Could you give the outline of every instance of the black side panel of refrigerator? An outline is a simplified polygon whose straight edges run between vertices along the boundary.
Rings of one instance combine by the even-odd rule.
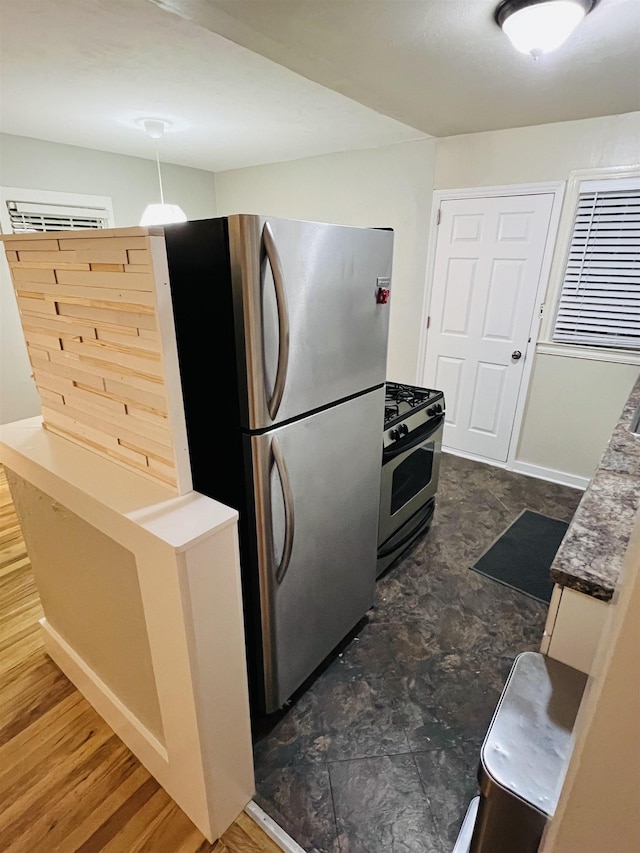
[[[239,536],[250,701],[253,714],[260,711],[264,704],[260,601],[255,530],[255,514],[250,461],[244,458],[239,412],[240,408],[227,218],[215,218],[165,226],[164,230],[188,440],[194,489],[239,511]]]

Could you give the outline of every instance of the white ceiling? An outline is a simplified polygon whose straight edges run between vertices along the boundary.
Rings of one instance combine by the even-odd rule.
[[[515,51],[493,19],[498,0],[152,0],[157,3],[350,98],[436,137],[628,112],[640,109],[640,0],[600,0],[564,47],[536,61]]]
[[[216,171],[413,139],[627,112],[640,109],[640,0],[601,0],[566,46],[537,62],[515,52],[493,20],[494,0],[0,0],[1,128],[4,132],[145,157],[154,157],[153,145],[135,123],[141,117],[162,117],[175,123],[160,144],[162,160]]]

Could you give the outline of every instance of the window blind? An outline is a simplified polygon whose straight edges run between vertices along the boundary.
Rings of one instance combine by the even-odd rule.
[[[640,349],[640,181],[600,182],[581,186],[555,325],[553,340],[559,342],[606,347]]]
[[[14,201],[7,201],[7,208],[13,233],[39,232],[78,229],[95,229],[108,227],[108,216],[107,211],[102,209],[55,205],[44,203],[29,203]]]

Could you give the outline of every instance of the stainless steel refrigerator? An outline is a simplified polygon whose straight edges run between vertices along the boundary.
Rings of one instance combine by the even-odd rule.
[[[239,214],[164,227],[194,488],[239,510],[240,551],[251,707],[254,717],[270,713],[282,707],[362,619],[374,600],[393,232],[389,229],[361,228]]]

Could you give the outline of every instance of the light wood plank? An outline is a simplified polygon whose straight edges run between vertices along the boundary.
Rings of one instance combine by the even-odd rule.
[[[144,249],[148,247],[148,238],[144,236],[153,232],[143,227],[133,227],[129,229],[109,229],[108,233],[102,232],[99,236],[89,237],[82,235],[79,231],[73,232],[65,232],[64,236],[60,236],[59,243],[61,249],[69,249],[78,251],[87,250],[115,250]]]
[[[83,343],[93,352],[105,356],[110,362],[123,364],[128,366],[130,361],[140,359],[140,365],[144,362],[161,362],[161,351],[156,340],[156,346],[149,340],[136,340],[132,338],[128,338],[123,341],[112,341],[99,334],[98,338],[83,339]],[[71,351],[80,351],[79,349],[71,347]],[[118,355],[122,357],[122,361],[117,360]]]
[[[151,265],[151,257],[148,249],[141,250],[132,248],[127,251],[128,257],[128,264],[133,266],[140,265]]]
[[[102,241],[102,246],[93,248],[78,248],[79,244],[78,241],[74,241],[74,249],[77,259],[92,265],[97,264],[120,265],[120,271],[123,265],[129,263],[126,248],[111,247],[111,239]]]
[[[64,405],[64,395],[50,390],[38,384],[38,390],[42,403],[52,405]]]
[[[143,336],[139,334],[133,335],[127,333],[123,334],[119,331],[114,331],[110,328],[106,329],[101,326],[97,330],[97,339],[112,344],[120,344],[130,349],[140,349],[160,353],[161,349],[160,339],[157,332],[148,332]]]
[[[53,270],[90,271],[90,265],[76,262],[39,262],[32,261],[28,262],[16,262],[11,264],[11,269],[25,269],[38,270],[36,269]],[[71,253],[59,253],[62,254],[73,254]],[[40,253],[32,253],[36,255]]]
[[[34,367],[33,373],[36,383],[40,389],[47,389],[63,396],[72,391],[74,386],[72,379],[58,376],[48,370],[38,367]]]
[[[127,374],[136,374],[156,381],[163,385],[163,370],[159,354],[140,351],[130,354],[108,346],[104,341],[100,346],[96,346],[96,342],[88,340],[77,341],[71,340],[65,340],[62,344],[62,351],[79,357],[81,362],[90,363],[98,367],[121,370]],[[35,343],[45,343],[40,340]]]
[[[167,483],[175,484],[176,478],[176,474],[174,466],[156,457],[151,453],[148,454],[147,461],[148,469],[156,475],[160,479]],[[126,443],[121,440],[121,444],[125,444],[127,447]],[[133,450],[133,444],[129,447]]]
[[[127,404],[132,404],[138,407],[144,407],[153,412],[157,412],[166,415],[168,410],[167,405],[166,398],[160,394],[139,388],[134,390],[130,385],[105,376],[105,390],[114,396],[115,399],[121,400]]]
[[[140,419],[162,428],[166,427],[168,423],[166,412],[155,411],[148,408],[133,403],[126,405],[127,415],[134,419]]]
[[[91,272],[112,272],[121,273],[125,271],[125,265],[116,263],[95,263],[91,262],[89,266]]]
[[[139,374],[134,371],[96,359],[82,358],[74,353],[63,351],[50,351],[49,356],[52,362],[70,367],[74,367],[82,371],[107,380],[113,380],[128,386],[136,392],[140,390],[165,398],[165,388],[159,377],[146,374]]]
[[[56,316],[54,317],[50,316],[33,314],[27,311],[22,311],[22,322],[23,330],[30,330],[38,332],[48,331],[49,332],[55,332],[57,336],[85,337],[96,338],[96,331],[94,325],[87,321],[75,320],[69,318]]]
[[[63,362],[54,361],[49,358],[41,358],[41,352],[32,357],[32,365],[34,370],[38,369],[47,372],[45,373],[65,378],[92,389],[104,390],[105,384],[104,379],[90,372],[84,372],[76,364],[70,365]],[[79,363],[79,359],[75,361]]]
[[[36,332],[29,329],[25,329],[23,334],[28,345],[30,344],[36,346],[38,345],[48,350],[51,349],[62,349],[62,344],[60,338],[56,333]]]
[[[122,302],[138,306],[134,310],[140,313],[145,313],[143,308],[155,309],[155,296],[151,291],[124,287],[132,276],[124,273],[81,273],[60,271],[59,276],[65,279],[57,284],[53,281],[34,278],[14,278],[15,287],[21,295],[40,294],[47,298],[57,301],[64,301],[63,297],[88,299],[94,302],[109,302],[119,306]],[[121,284],[110,286],[106,284],[102,287],[94,278],[89,282],[76,279],[74,283],[68,281],[68,276],[99,276],[122,276]],[[50,272],[53,276],[54,270],[34,270],[16,270],[28,276]]]
[[[56,315],[57,312],[55,303],[45,300],[43,294],[36,294],[31,297],[26,297],[16,292],[18,306],[22,314],[26,311],[33,312],[37,314]]]
[[[147,458],[144,451],[122,447],[117,437],[100,429],[100,421],[95,418],[92,425],[84,419],[80,421],[72,415],[73,410],[66,406],[55,406],[43,403],[42,409],[46,428],[56,431],[97,452],[110,458],[126,462],[141,470],[145,470],[147,466]]]
[[[148,475],[149,471],[146,458],[142,454],[131,451],[127,448],[121,448],[117,444],[117,450],[110,449],[107,442],[103,440],[99,442],[94,441],[87,437],[88,428],[74,421],[72,427],[68,427],[66,423],[62,423],[63,419],[57,411],[54,416],[50,417],[43,427],[52,433],[80,444],[85,447],[90,449],[96,454],[112,461],[116,461],[136,470],[143,475]],[[167,485],[175,486],[175,476],[167,481]],[[162,480],[160,476],[154,474],[153,480]]]
[[[58,306],[58,313],[63,316],[86,319],[100,325],[103,328],[108,328],[110,324],[115,328],[120,328],[123,334],[126,329],[143,329],[155,331],[157,327],[155,315],[146,313],[128,313],[124,311],[63,303]]]
[[[123,271],[111,272],[103,272],[97,271],[81,272],[62,270],[56,276],[58,284],[63,285],[103,288],[132,291],[151,292],[153,288],[153,277],[148,273],[127,273]]]
[[[57,263],[76,263],[78,259],[75,251],[43,251],[42,249],[35,251],[30,247],[21,249],[18,254],[18,261],[22,263],[36,262],[39,263],[52,262],[49,267],[54,268]]]
[[[50,353],[53,351],[46,347],[35,343],[31,343],[27,341],[26,343],[29,357],[36,356],[43,359],[50,359]],[[55,351],[62,352],[57,350]]]
[[[65,393],[65,403],[77,409],[87,407],[87,411],[101,413],[104,418],[113,413],[124,416],[128,414],[126,406],[123,402],[115,400],[102,392],[89,389],[85,389],[74,386]]]
[[[52,239],[50,234],[42,233],[35,233],[21,236],[12,235],[0,236],[0,239],[4,244],[6,251],[20,251],[24,250],[35,251],[45,251],[47,252],[56,251],[60,248],[57,239]]]
[[[41,269],[29,267],[25,269],[12,264],[11,271],[15,283],[22,282],[43,283],[56,284],[56,278],[54,270],[49,268],[45,269]]]

